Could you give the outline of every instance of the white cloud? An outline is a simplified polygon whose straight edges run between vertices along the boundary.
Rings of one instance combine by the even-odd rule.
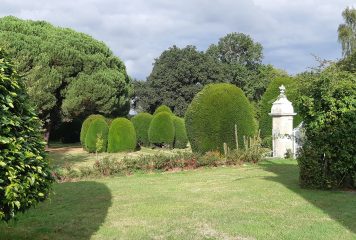
[[[60,1],[48,0],[27,1],[23,0],[2,0],[0,16],[11,15],[26,19],[46,20],[58,26],[70,27],[78,31],[87,33],[98,39],[103,41],[124,61],[131,76],[142,80],[150,73],[154,59],[159,57],[160,53],[174,44],[181,47],[190,44],[196,45],[200,50],[204,50],[211,44],[217,42],[219,38],[231,32],[241,32],[249,34],[257,41],[261,42],[264,47],[265,63],[271,63],[292,73],[300,72],[315,63],[311,53],[318,55],[322,58],[335,59],[341,56],[341,52],[337,39],[337,27],[342,21],[341,12],[348,6],[355,5],[353,0],[301,0],[297,1],[283,0],[255,0],[251,1],[225,0],[208,1],[202,0],[186,0],[176,1],[154,0],[147,1],[141,0],[64,0]]]

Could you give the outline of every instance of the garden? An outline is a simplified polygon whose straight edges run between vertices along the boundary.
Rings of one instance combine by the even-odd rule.
[[[133,80],[127,73],[124,64],[104,43],[70,29],[56,27],[44,21],[23,20],[13,17],[0,17],[0,239],[356,239],[356,149],[355,144],[356,124],[356,45],[355,41],[356,29],[350,22],[356,20],[356,9],[346,8],[343,14],[345,22],[338,29],[339,38],[342,43],[343,58],[336,61],[319,61],[319,67],[292,76],[277,68],[262,63],[262,45],[243,33],[229,33],[203,52],[190,45],[184,48],[172,47],[165,51],[156,59],[151,73],[146,81]],[[293,156],[287,148],[283,158],[273,157],[275,135],[270,114],[274,102],[281,98],[281,94],[292,102],[297,113],[291,125],[302,127],[304,133],[300,149]],[[286,87],[286,96],[279,90],[282,85]]]

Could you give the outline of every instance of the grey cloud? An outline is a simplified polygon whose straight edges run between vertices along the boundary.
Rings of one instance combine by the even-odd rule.
[[[185,0],[177,1],[155,0],[148,1],[140,0],[75,0],[64,0],[60,1],[46,0],[28,1],[22,0],[3,0],[1,5],[0,16],[11,15],[26,19],[46,20],[58,26],[70,27],[78,31],[84,32],[106,43],[126,64],[129,74],[135,78],[144,79],[150,73],[154,59],[159,57],[160,53],[174,44],[181,47],[189,44],[196,45],[200,50],[204,50],[211,44],[217,42],[219,38],[231,32],[243,32],[249,34],[257,41],[261,42],[264,47],[265,62],[270,63],[291,73],[296,73],[304,70],[309,66],[316,65],[311,53],[318,55],[322,58],[335,59],[341,56],[341,52],[337,39],[337,26],[342,22],[341,13],[346,6],[351,6],[355,3],[350,0],[302,0],[298,1],[278,0],[271,1],[263,0],[244,1],[224,0],[209,1],[201,0]]]

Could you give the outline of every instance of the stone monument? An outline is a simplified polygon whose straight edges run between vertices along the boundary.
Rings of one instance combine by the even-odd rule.
[[[293,155],[294,151],[293,126],[293,116],[297,114],[294,113],[294,109],[291,102],[287,98],[285,94],[286,89],[282,84],[279,88],[280,90],[280,94],[277,99],[273,104],[271,110],[270,116],[272,116],[272,135],[273,157],[278,157],[283,158],[289,149]]]

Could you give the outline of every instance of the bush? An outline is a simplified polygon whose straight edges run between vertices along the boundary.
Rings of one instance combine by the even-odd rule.
[[[223,152],[223,145],[225,142],[230,149],[236,148],[235,135],[235,123],[237,126],[237,130],[239,141],[239,146],[243,147],[243,136],[252,136],[256,131],[256,123],[254,117],[253,107],[245,96],[241,89],[231,84],[223,83],[218,84],[212,84],[205,86],[203,90],[196,95],[187,110],[185,117],[185,122],[189,141],[194,152],[204,153],[210,151],[218,151]]]
[[[136,133],[137,141],[140,146],[149,146],[150,144],[148,136],[148,133],[149,127],[153,117],[151,114],[147,113],[138,113],[138,114],[134,116],[131,120],[135,128]]]
[[[167,112],[171,114],[173,114],[171,110],[168,106],[164,105],[162,105],[156,109],[154,113],[154,115],[155,115],[161,112]]]
[[[298,126],[302,120],[301,115],[299,114],[297,102],[298,97],[297,90],[297,81],[290,77],[280,77],[274,79],[271,81],[261,99],[260,106],[260,116],[259,125],[261,132],[261,136],[263,139],[268,138],[272,136],[272,118],[269,114],[271,110],[273,102],[276,100],[280,93],[279,87],[283,84],[286,88],[286,95],[288,100],[292,102],[294,109],[294,111],[298,113],[294,118],[293,123],[294,127]],[[272,145],[272,141],[268,144],[268,145]]]
[[[94,120],[101,118],[101,119],[105,119],[104,116],[100,115],[91,115],[87,117],[82,124],[80,135],[80,140],[81,144],[85,149],[85,143],[86,135],[91,124]]]
[[[161,112],[154,115],[150,125],[148,134],[150,143],[158,146],[162,146],[166,145],[170,147],[173,147],[174,138],[175,134],[175,130],[171,114],[167,112]]]
[[[135,149],[137,141],[136,140],[136,134],[134,126],[131,121],[125,118],[117,118],[112,121],[112,122],[109,129],[108,140],[108,152],[112,153],[119,152],[128,151],[132,151]]]
[[[185,123],[183,118],[180,118],[176,116],[173,117],[173,121],[175,128],[175,133],[174,144],[174,148],[178,148],[183,149],[187,147],[188,142],[188,138],[186,132]]]
[[[86,135],[85,142],[86,150],[90,152],[90,153],[99,152],[105,152],[107,148],[108,131],[109,131],[108,125],[105,119],[103,118],[96,118],[98,119],[94,119],[90,125]],[[103,141],[103,145],[101,149],[96,149],[97,142],[101,137]]]
[[[39,202],[44,200],[48,197],[53,179],[50,172],[48,162],[45,157],[45,153],[44,148],[45,144],[41,130],[41,123],[33,109],[29,104],[29,98],[25,92],[23,82],[18,76],[11,63],[7,59],[3,51],[0,48],[0,152],[0,221],[7,221],[16,216],[18,212],[23,212],[35,205]]]
[[[343,71],[332,65],[320,73],[307,75],[303,81],[303,88],[301,92],[304,94],[300,102],[300,111],[304,119],[303,124],[305,132],[305,139],[301,150],[298,157],[298,162],[300,169],[300,182],[302,186],[316,188],[338,188],[343,187],[352,188],[356,188],[355,178],[356,180],[356,147],[355,143],[356,129],[356,75],[352,73]]]

